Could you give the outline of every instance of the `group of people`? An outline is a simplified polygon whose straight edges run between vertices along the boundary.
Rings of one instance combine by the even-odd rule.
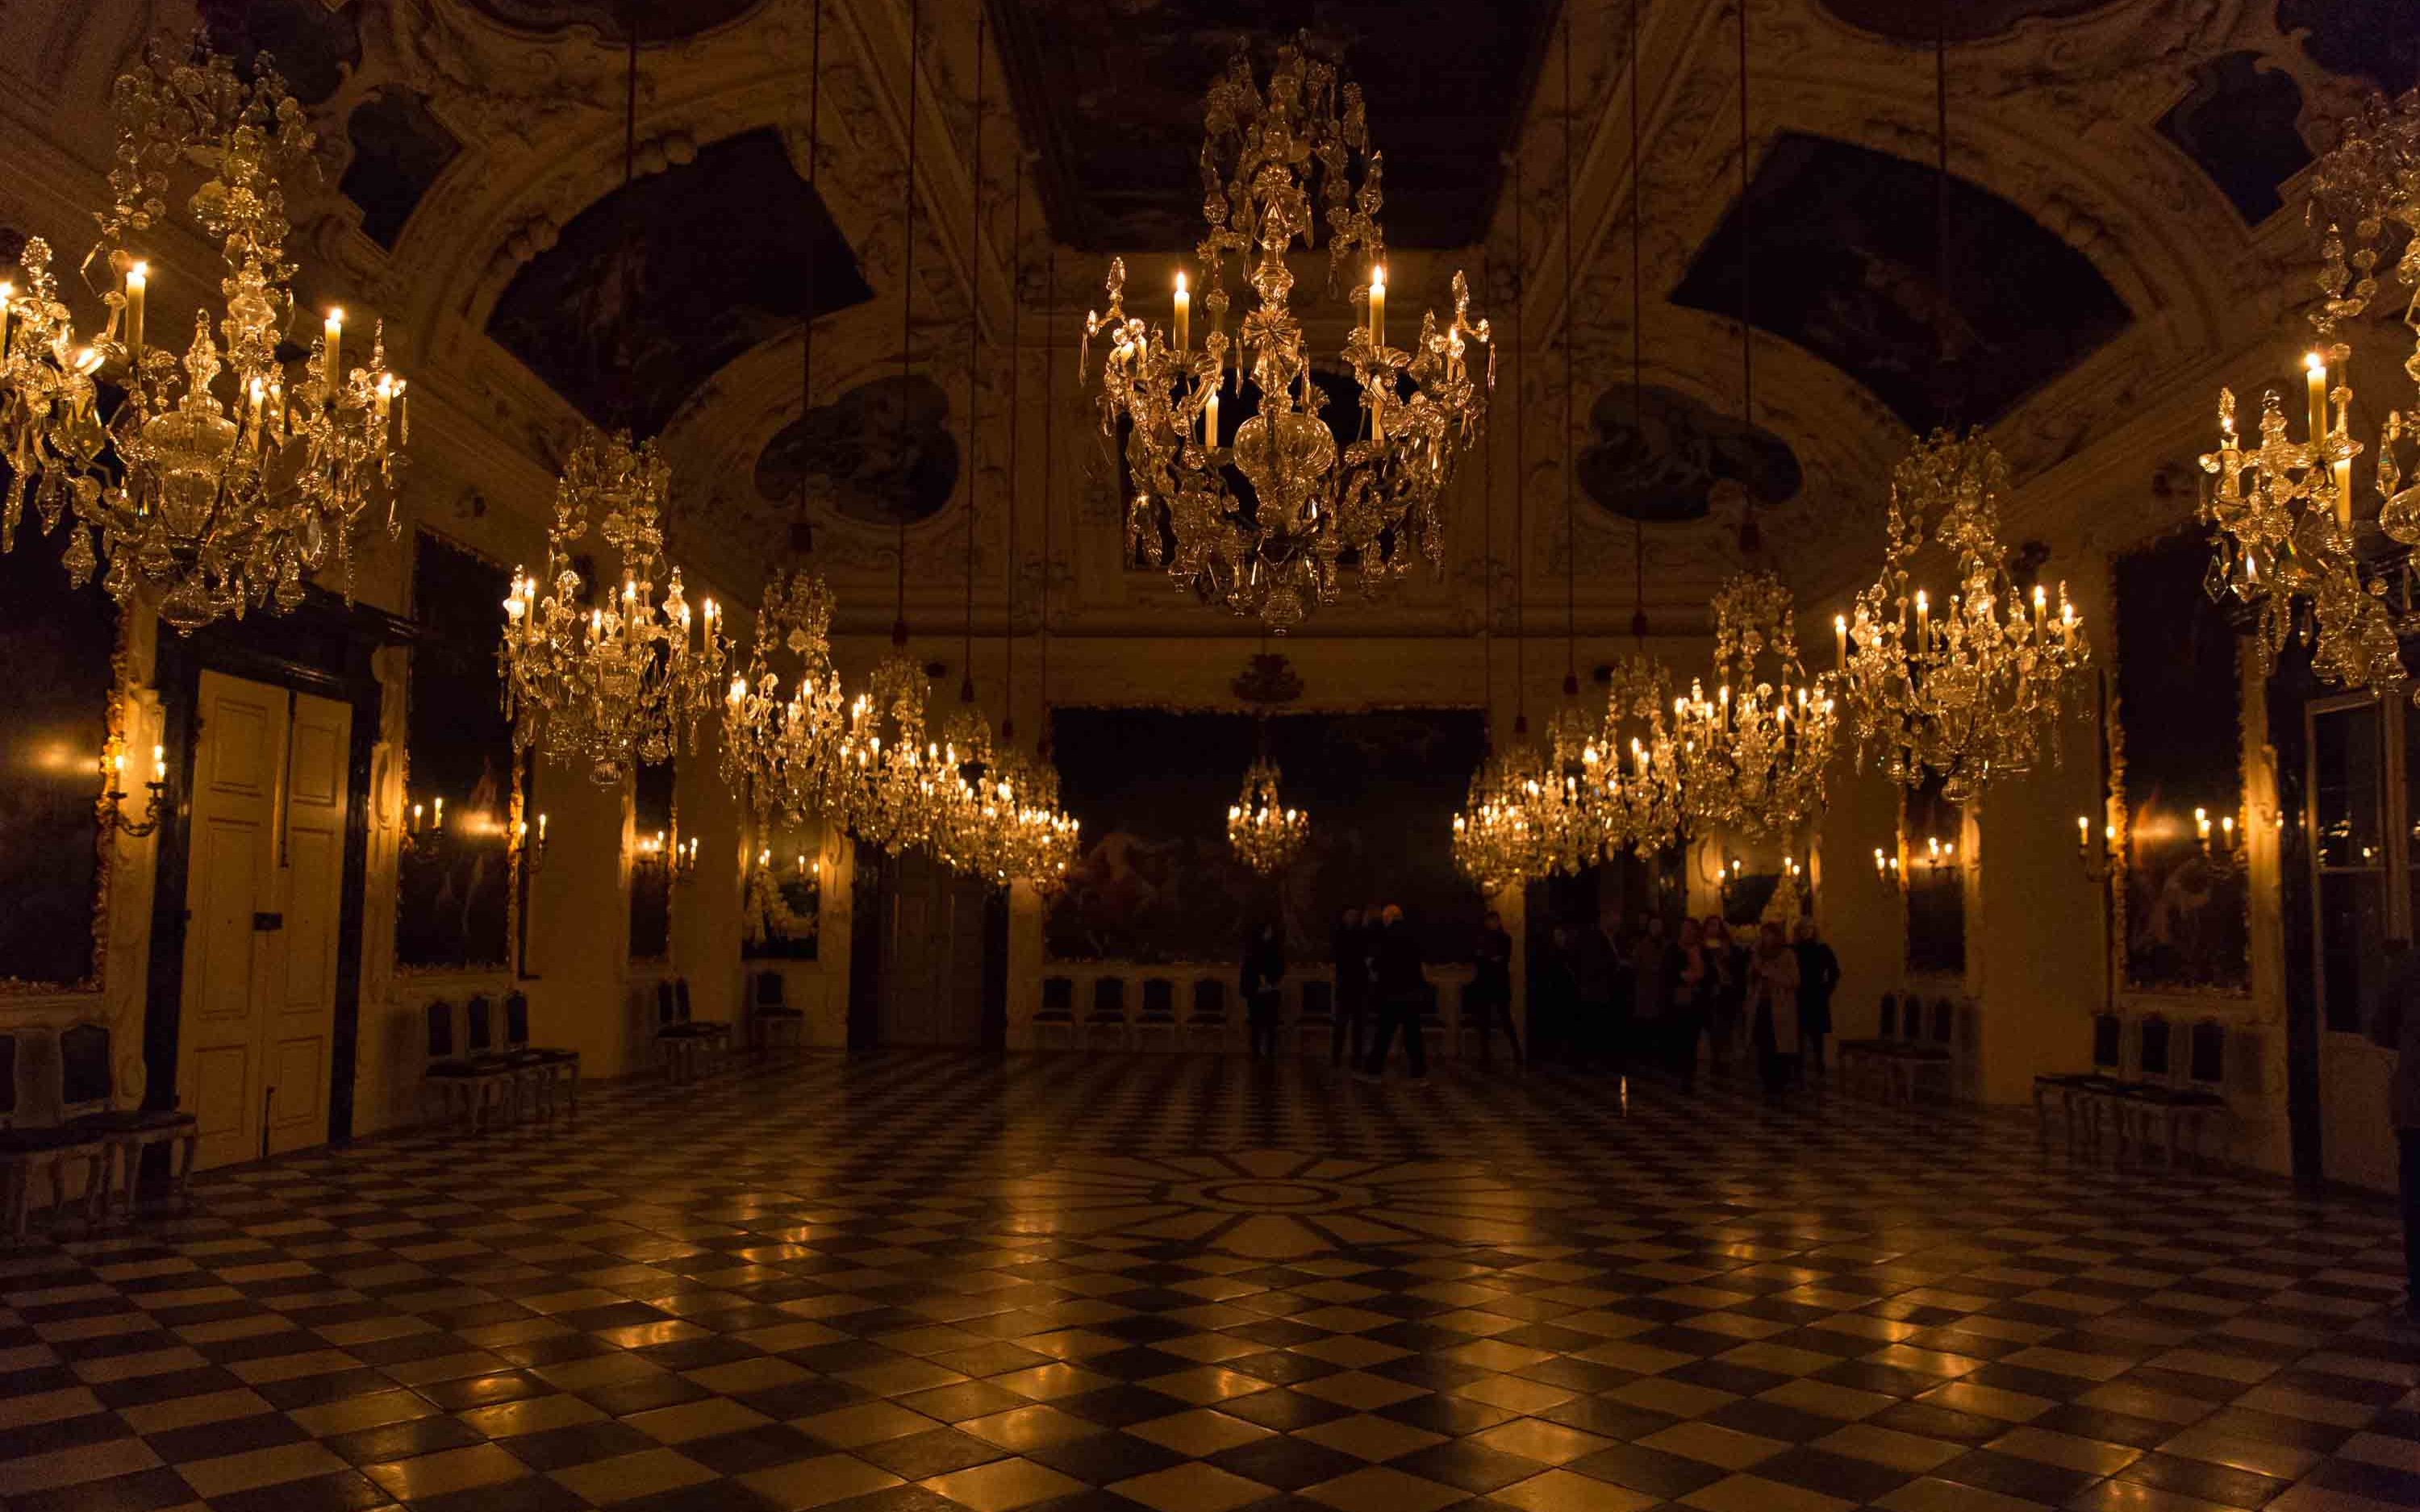
[[[1374,1078],[1383,1067],[1398,1032],[1404,1034],[1414,1081],[1426,1080],[1426,1051],[1419,1026],[1428,994],[1420,941],[1400,904],[1374,904],[1342,911],[1331,939],[1331,962],[1334,971],[1334,1020],[1331,1034],[1331,1064],[1342,1069],[1349,1048],[1357,1073]],[[1257,926],[1244,952],[1239,988],[1247,1009],[1251,1055],[1258,1060],[1275,1057],[1285,961],[1281,932],[1273,921]],[[1504,979],[1509,1004],[1509,970]],[[1503,954],[1509,961],[1509,937]]]
[[[1831,1000],[1841,973],[1836,953],[1819,938],[1813,919],[1799,919],[1794,941],[1778,921],[1765,921],[1751,937],[1716,916],[1683,921],[1674,938],[1659,916],[1620,929],[1608,920],[1590,926],[1554,925],[1531,986],[1532,1035],[1552,1034],[1582,1065],[1607,1058],[1618,1068],[1661,1063],[1685,1086],[1693,1084],[1702,1044],[1717,1070],[1732,1066],[1745,1047],[1754,1053],[1767,1093],[1778,1096],[1809,1067],[1821,1072],[1831,1024]]]

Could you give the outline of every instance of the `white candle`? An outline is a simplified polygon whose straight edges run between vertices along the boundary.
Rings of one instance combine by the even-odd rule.
[[[1844,613],[1835,616],[1836,644],[1836,668],[1844,671],[1848,650],[1848,622]]]
[[[139,360],[144,344],[145,302],[147,285],[147,263],[136,261],[127,273],[127,345],[131,356]]]
[[[2316,448],[2326,434],[2326,364],[2321,355],[2315,351],[2306,356],[2307,391],[2311,444]]]
[[[323,379],[333,392],[340,382],[341,371],[341,348],[343,312],[341,308],[334,308],[327,315],[323,328],[324,352]]]
[[[15,292],[13,283],[0,282],[0,359],[5,359],[8,354],[9,319]]]
[[[1174,315],[1174,337],[1176,348],[1181,354],[1189,348],[1189,321],[1190,299],[1186,273],[1176,273],[1173,305]]]
[[[1219,445],[1219,398],[1215,387],[1205,400],[1203,414],[1203,430],[1204,445],[1214,451]]]
[[[1916,637],[1919,651],[1929,646],[1929,598],[1926,591],[1919,589],[1915,595],[1915,605],[1916,620]]]
[[[1387,290],[1385,270],[1382,266],[1374,270],[1369,290],[1369,318],[1371,334],[1373,344],[1383,347],[1386,341],[1386,303]]]

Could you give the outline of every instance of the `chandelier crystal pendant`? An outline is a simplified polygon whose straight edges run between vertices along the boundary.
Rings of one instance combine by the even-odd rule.
[[[1282,871],[1296,859],[1309,837],[1310,817],[1299,810],[1284,807],[1280,795],[1280,769],[1264,755],[1247,770],[1238,802],[1227,810],[1227,838],[1237,857],[1253,872],[1265,877]]]
[[[1888,542],[1882,575],[1856,597],[1853,616],[1835,617],[1840,693],[1856,728],[1859,765],[1870,751],[1893,779],[1912,788],[1936,774],[1950,802],[1967,802],[1993,777],[2027,771],[2066,702],[2074,698],[2079,714],[2089,714],[2080,693],[2090,647],[2062,581],[2055,609],[2040,584],[2022,594],[1998,538],[1999,502],[2009,487],[2007,463],[1986,439],[1941,431],[1919,442],[1895,471],[1888,515]],[[1931,533],[1956,561],[1957,579],[1946,603],[1914,583],[1910,565],[1927,539],[1927,519],[1938,521]]]
[[[1754,570],[1736,575],[1715,594],[1714,692],[1710,697],[1700,681],[1674,703],[1674,741],[1680,754],[1686,819],[1693,826],[1730,828],[1751,838],[1790,834],[1822,812],[1837,729],[1835,699],[1825,679],[1809,677],[1798,656],[1792,594],[1773,573]]]
[[[1100,404],[1105,436],[1124,445],[1129,548],[1196,593],[1283,635],[1339,594],[1340,563],[1353,555],[1366,593],[1419,559],[1443,568],[1441,497],[1482,418],[1495,374],[1488,323],[1469,320],[1467,282],[1456,271],[1450,322],[1427,312],[1409,350],[1388,345],[1380,153],[1371,148],[1360,90],[1299,41],[1281,48],[1264,92],[1256,85],[1249,53],[1240,50],[1207,96],[1202,164],[1207,233],[1195,249],[1210,329],[1196,346],[1191,329],[1193,289],[1180,272],[1167,328],[1126,313],[1125,259],[1111,261],[1105,311],[1087,315],[1086,342],[1107,333]],[[1330,295],[1349,259],[1360,255],[1362,281],[1349,295],[1356,320],[1341,355],[1359,392],[1359,412],[1342,432],[1325,418],[1303,329],[1289,301],[1295,280],[1285,257],[1295,241],[1313,246],[1322,222],[1327,225]],[[1231,255],[1257,303],[1229,336],[1226,277]],[[1228,435],[1218,413],[1232,352],[1236,401],[1252,411]],[[1484,375],[1471,370],[1471,344],[1490,345]]]
[[[9,548],[29,501],[47,532],[71,517],[75,531],[63,560],[78,587],[107,559],[106,588],[121,605],[142,599],[179,634],[266,604],[284,613],[302,603],[304,577],[334,563],[351,594],[353,529],[366,509],[384,503],[390,537],[399,529],[393,509],[408,431],[403,381],[387,369],[381,333],[373,335],[366,366],[345,367],[341,311],[330,312],[303,363],[291,369],[277,354],[297,316],[285,249],[287,189],[315,174],[316,137],[265,54],[246,77],[199,41],[184,62],[157,41],[115,85],[116,149],[99,241],[82,265],[107,314],[99,332],[79,335],[41,239],[29,239],[20,259],[23,287],[0,282],[0,453],[13,472],[0,514],[0,550]],[[173,193],[185,193],[186,217],[225,257],[216,335],[206,305],[183,356],[147,342],[146,306],[151,270],[130,243],[164,228]],[[101,384],[124,395],[104,418]]]
[[[822,578],[802,569],[769,577],[756,618],[753,645],[746,667],[733,678],[725,702],[721,730],[721,769],[726,785],[752,815],[761,833],[775,815],[793,823],[829,816],[845,802],[838,779],[840,741],[845,726],[844,697],[830,654],[830,628],[834,605]],[[795,665],[785,696],[778,664]]]
[[[718,608],[710,597],[694,617],[685,598],[681,571],[664,559],[660,519],[670,471],[651,442],[633,447],[627,435],[607,436],[591,429],[577,439],[559,480],[545,579],[515,570],[499,658],[504,708],[519,752],[538,746],[563,761],[584,761],[599,786],[619,786],[641,763],[660,764],[685,744],[693,752],[698,721],[718,701],[728,654]],[[592,532],[621,563],[622,586],[601,578],[592,603],[574,556]]]

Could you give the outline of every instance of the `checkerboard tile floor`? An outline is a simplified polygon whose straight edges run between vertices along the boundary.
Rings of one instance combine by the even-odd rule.
[[[2270,1181],[2112,1171],[2040,1150],[2026,1119],[1820,1099],[1778,1110],[1726,1089],[1449,1073],[1430,1089],[1331,1083],[1319,1069],[1187,1057],[1081,1059],[894,1053],[775,1063],[686,1088],[598,1088],[578,1123],[470,1139],[404,1136],[205,1178],[194,1212],[0,1256],[0,1504],[10,1512],[314,1511],[405,1504],[440,1512],[606,1507],[630,1512],[940,1512],[944,1509],[1628,1512],[1670,1504],[1709,1512],[2366,1511],[2420,1505],[2420,1346],[2381,1316],[2397,1296],[2398,1240],[2383,1209],[2305,1198]]]

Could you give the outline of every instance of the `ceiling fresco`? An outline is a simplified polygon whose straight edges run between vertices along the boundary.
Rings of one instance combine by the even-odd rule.
[[[359,66],[363,57],[357,13],[352,8],[333,9],[319,0],[202,0],[196,9],[208,30],[247,68],[256,53],[268,52],[298,100],[309,107],[329,100],[342,85],[346,73]]]
[[[615,190],[565,224],[555,244],[520,269],[487,322],[489,333],[594,422],[655,435],[698,388],[739,353],[795,328],[807,310],[809,258],[818,318],[872,298],[853,254],[813,188],[798,176],[777,132],[768,127],[702,147],[692,161]]]
[[[1870,33],[1897,40],[1931,44],[1940,34],[1955,44],[2000,37],[2024,21],[2065,19],[2102,9],[2114,0],[1818,0],[1823,8],[1846,23]]]
[[[2362,79],[2393,96],[2420,85],[2420,7],[2408,0],[2277,0],[2277,26],[2286,34],[2301,33],[2302,46],[2314,61],[2331,73]]]
[[[776,506],[795,507],[803,475],[815,503],[841,518],[887,528],[931,518],[949,503],[960,473],[959,444],[949,429],[950,402],[942,388],[927,376],[892,375],[861,383],[780,430],[768,441],[754,467],[754,485],[759,496]]]
[[[626,39],[625,24],[634,24],[643,44],[676,40],[716,28],[753,9],[760,0],[466,0],[471,8],[502,24],[519,31],[551,34],[584,25],[608,38]]]
[[[1854,377],[1913,429],[1992,423],[2117,335],[2132,319],[2123,302],[2089,261],[2009,202],[1954,177],[1949,185],[1949,264],[1946,287],[1937,270],[1933,167],[1827,138],[1787,132],[1777,138],[1748,186],[1753,213],[1752,320],[1759,329],[1794,343]],[[1714,232],[1699,249],[1672,301],[1718,316],[1736,316],[1741,307],[1743,218],[1736,199]]]
[[[1386,156],[1384,221],[1389,241],[1406,247],[1462,247],[1481,239],[1501,176],[1499,159],[1528,96],[1554,9],[1541,0],[1495,0],[1481,8],[1447,0],[1017,0],[996,8],[1014,101],[1022,132],[1042,156],[1040,189],[1053,235],[1080,250],[1094,252],[1189,248],[1202,235],[1199,159],[1203,93],[1242,39],[1255,39],[1264,48],[1302,29],[1343,59],[1347,75],[1364,84],[1373,143]]]
[[[1636,394],[1625,385],[1606,392],[1590,407],[1589,438],[1579,459],[1578,483],[1587,496],[1613,516],[1652,524],[1677,523],[1706,517],[1714,486],[1727,481],[1740,485],[1759,505],[1782,504],[1797,495],[1803,484],[1802,467],[1787,443],[1769,431],[1716,410],[1696,397],[1665,387],[1646,386]]]
[[[2285,71],[2261,68],[2257,54],[2238,51],[2209,60],[2195,69],[2193,91],[2161,118],[2156,129],[2201,167],[2248,224],[2256,225],[2285,205],[2280,186],[2313,160],[2296,124],[2303,105],[2302,90]]]
[[[384,92],[358,106],[348,118],[347,131],[354,154],[340,181],[339,190],[363,210],[363,231],[391,252],[414,208],[462,147],[458,139],[430,113],[422,96],[400,87]]]

